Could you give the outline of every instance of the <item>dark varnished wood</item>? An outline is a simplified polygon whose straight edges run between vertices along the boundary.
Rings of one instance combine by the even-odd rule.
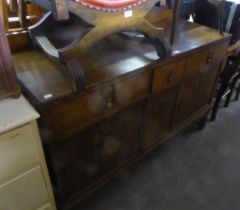
[[[79,92],[75,92],[65,76],[58,71],[61,66],[51,61],[37,49],[32,49],[14,54],[18,76],[24,88],[24,93],[42,115],[42,121],[39,125],[43,139],[46,153],[49,161],[49,165],[60,208],[67,209],[100,186],[128,165],[138,159],[169,138],[199,121],[205,119],[210,107],[210,103],[215,82],[224,61],[226,53],[226,48],[230,40],[230,36],[226,34],[222,36],[216,31],[206,27],[182,21],[177,30],[177,35],[174,43],[172,56],[165,61],[159,60],[154,49],[151,45],[141,43],[116,35],[110,37],[97,44],[92,50],[87,59],[78,61],[81,65],[85,75],[85,89]],[[169,25],[169,21],[162,20],[158,22],[152,21],[156,26]]]
[[[60,190],[59,195],[62,201],[65,201],[72,197],[72,195],[80,193],[82,197],[85,191],[91,186],[99,182],[103,179],[111,174],[115,170],[121,167],[139,154],[139,146],[138,142],[140,138],[141,121],[143,110],[143,103],[139,103],[124,110],[115,115],[111,118],[104,120],[97,124],[66,141],[60,143],[56,145],[55,152],[49,153],[52,155],[54,171],[56,171],[55,179],[57,180],[58,187]]]

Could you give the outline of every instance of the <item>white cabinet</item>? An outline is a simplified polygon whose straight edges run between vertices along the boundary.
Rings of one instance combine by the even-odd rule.
[[[36,122],[38,115],[24,98],[22,96],[18,99],[8,99],[0,101],[0,179],[0,210],[55,210],[56,208],[54,198],[43,151],[41,141],[40,139]]]

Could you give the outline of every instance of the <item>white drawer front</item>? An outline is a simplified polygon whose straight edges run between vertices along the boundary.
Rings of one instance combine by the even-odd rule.
[[[53,210],[50,204],[49,203],[45,205],[38,209],[36,210]]]
[[[17,172],[35,163],[39,160],[38,153],[37,144],[36,146],[33,131],[31,125],[27,125],[22,127],[2,135],[0,135],[0,172],[1,170],[0,177],[0,183],[1,185],[2,180],[7,177],[13,175]]]
[[[48,201],[48,196],[41,168],[40,166],[39,166],[35,168],[22,175],[18,176],[18,177],[4,184],[0,185],[0,209],[3,210],[33,210],[39,208],[40,206],[44,206]]]

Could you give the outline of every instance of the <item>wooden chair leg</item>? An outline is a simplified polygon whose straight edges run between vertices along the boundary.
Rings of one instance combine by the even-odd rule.
[[[238,72],[238,76],[237,74],[231,83],[230,86],[230,93],[228,93],[227,98],[225,102],[225,107],[228,107],[234,91],[237,81],[240,79],[240,75]]]
[[[223,95],[227,88],[227,85],[222,84],[220,88],[215,99],[215,100],[212,110],[211,117],[211,121],[215,121],[216,119],[217,114],[219,106],[220,103]]]

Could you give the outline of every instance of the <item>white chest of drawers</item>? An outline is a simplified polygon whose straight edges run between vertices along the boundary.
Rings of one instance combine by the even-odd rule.
[[[0,210],[56,210],[53,194],[43,151],[36,121],[39,116],[35,110],[28,103],[22,95],[19,99],[7,99],[0,101]]]

